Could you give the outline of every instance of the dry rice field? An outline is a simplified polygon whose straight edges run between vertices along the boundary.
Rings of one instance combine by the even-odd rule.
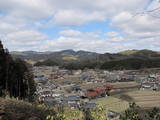
[[[113,97],[109,96],[110,97],[103,98],[99,98],[91,101],[91,103],[94,103],[102,105],[106,107],[106,110],[109,110],[120,113],[120,112],[124,112],[125,110],[129,108],[129,103],[126,101]]]
[[[141,107],[146,108],[156,107],[160,107],[160,92],[146,90],[144,91],[136,91],[125,93],[127,95],[131,97],[132,97],[133,101],[138,105]]]
[[[127,92],[120,95],[125,95],[126,97],[126,101],[125,98],[123,100],[119,98],[109,96],[109,97],[104,98],[100,98],[90,101],[93,103],[102,104],[100,105],[106,106],[107,111],[108,110],[111,110],[117,112],[124,112],[129,106],[129,102],[127,102],[127,97],[133,98],[132,99],[132,101],[136,103],[139,106],[145,109],[156,107],[160,107],[160,90],[159,92],[146,90],[144,91],[136,90],[138,91]]]
[[[117,82],[113,83],[97,83],[85,84],[81,84],[81,88],[87,89],[101,86],[105,84],[109,84],[113,86],[113,88],[117,89],[121,89],[128,88],[136,87],[140,86],[140,84],[136,82]]]

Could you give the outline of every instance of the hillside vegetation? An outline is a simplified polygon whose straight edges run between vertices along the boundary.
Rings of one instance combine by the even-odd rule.
[[[0,120],[107,120],[104,109],[102,106],[98,106],[98,107],[91,110],[80,110],[72,109],[65,107],[48,107],[50,106],[32,104],[24,101],[13,99],[6,98],[8,99],[6,99],[0,98]]]
[[[101,54],[92,52],[84,51],[80,51],[66,50],[58,52],[49,52],[45,53],[33,52],[22,52],[22,54],[19,53],[19,51],[16,55],[14,51],[11,55],[15,58],[19,58],[31,60],[36,61],[35,66],[40,66],[44,65],[51,66],[57,65],[64,68],[69,69],[73,69],[96,68],[112,70],[115,69],[119,70],[120,69],[132,69],[151,68],[155,68],[160,67],[160,53],[158,52],[153,51],[144,49],[145,50],[128,50],[113,54],[109,53],[107,53]],[[43,61],[39,61],[43,59]]]
[[[134,54],[138,52],[138,50],[124,50],[126,51],[119,52],[119,54],[128,55]]]
[[[0,120],[109,120],[106,116],[106,112],[103,106],[99,105],[99,106],[93,109],[83,110],[78,110],[67,108],[54,108],[42,105],[38,105],[29,103],[24,101],[14,99],[6,98],[7,99],[0,98]],[[158,108],[149,109],[145,110],[138,106],[134,103],[131,103],[126,111],[120,114],[120,116],[119,120],[159,120],[160,118],[160,109]]]
[[[13,99],[8,98],[4,99],[5,98],[0,98],[0,120],[45,120],[47,115],[52,114],[54,115],[56,113],[54,112],[48,108],[42,105],[38,106],[39,105],[34,105],[30,103],[24,101]]]

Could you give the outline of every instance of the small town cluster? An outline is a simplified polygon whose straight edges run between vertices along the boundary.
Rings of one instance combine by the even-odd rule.
[[[67,106],[73,109],[91,109],[97,106],[96,100],[100,99],[105,98],[107,99],[109,96],[113,96],[118,94],[126,90],[129,91],[129,90],[150,91],[160,91],[160,74],[159,74],[155,72],[148,72],[132,70],[117,71],[95,70],[90,69],[78,70],[70,70],[62,69],[57,66],[50,67],[48,66],[43,66],[39,67],[33,67],[34,79],[36,83],[37,87],[36,88],[36,94],[40,103],[43,103],[50,106],[58,106],[60,105]]]

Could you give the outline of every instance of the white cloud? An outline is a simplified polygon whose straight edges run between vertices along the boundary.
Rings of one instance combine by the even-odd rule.
[[[9,14],[10,15],[21,18],[28,18],[32,19],[41,18],[48,17],[50,14],[51,16],[52,8],[50,8],[48,3],[43,0],[29,0],[31,1],[25,0],[7,0],[3,1],[1,0],[0,3],[0,9],[1,11]]]
[[[19,29],[14,25],[8,23],[2,22],[0,22],[0,34],[5,34],[16,31]]]
[[[123,34],[124,39],[128,40],[128,45],[132,47],[130,48],[136,48],[140,49],[141,48],[151,49],[155,50],[154,49],[158,50],[157,46],[159,46],[158,42],[160,42],[160,29],[158,25],[160,24],[160,19],[157,18],[152,16],[151,14],[153,14],[156,12],[143,12],[140,14],[134,14],[128,11],[124,11],[114,16],[112,19],[111,25],[118,29],[122,31],[124,35]],[[153,10],[159,6],[160,8],[160,3],[156,2],[158,1],[156,0],[148,6],[147,11],[149,10]],[[157,16],[158,18],[158,15]]]
[[[95,32],[82,32],[77,30],[69,29],[65,29],[59,32],[61,36],[62,35],[68,37],[77,37],[85,39],[98,39],[100,37],[99,33]]]
[[[143,9],[146,4],[147,4],[149,0],[121,0],[94,0],[94,2],[91,0],[40,0],[29,0],[31,1],[25,0],[7,0],[3,1],[1,0],[0,3],[0,10],[15,19],[24,19],[29,21],[37,19],[47,19],[52,17],[54,18],[52,20],[54,24],[61,25],[79,25],[92,21],[103,21],[108,16],[113,16],[123,11],[134,11],[139,9]]]
[[[80,11],[66,10],[62,10],[64,11],[58,11],[55,15],[53,19],[53,24],[57,25],[72,26],[78,26],[90,21],[105,21],[105,15],[104,17],[103,13],[97,12],[87,13]]]
[[[60,32],[63,35],[58,38],[53,40],[49,40],[45,41],[43,45],[40,49],[44,51],[49,50],[58,50],[71,49],[71,48],[75,50],[86,50],[91,51],[104,53],[105,52],[116,52],[120,50],[124,49],[124,45],[119,44],[121,43],[117,43],[117,41],[120,42],[118,41],[120,40],[115,40],[116,42],[113,42],[114,40],[113,39],[118,39],[117,33],[109,33],[107,34],[114,37],[112,39],[113,41],[111,41],[106,38],[105,40],[101,39],[100,35],[99,33],[91,32],[81,32],[76,30],[70,29],[66,29]],[[111,34],[115,34],[116,35],[111,35]]]
[[[110,46],[114,47],[114,51],[118,51],[119,48],[117,48],[121,46],[118,44],[113,43],[102,40],[86,40],[78,38],[66,37],[61,37],[55,40],[50,40],[46,41],[44,45],[43,45],[41,49],[45,50],[43,51],[49,50],[53,51],[54,50],[58,50],[71,49],[71,48],[75,50],[85,50],[99,52],[113,52],[110,48]]]
[[[43,40],[46,39],[46,35],[43,34],[35,31],[29,30],[31,31],[27,30],[23,30],[25,31],[20,31],[11,33],[6,35],[7,39],[11,41],[15,41],[13,42],[19,41],[19,43],[24,44],[35,41]]]
[[[79,36],[83,33],[79,32],[81,31],[69,29],[64,29],[66,30],[63,30],[59,32],[61,35],[68,36]]]
[[[108,40],[112,42],[120,42],[124,41],[124,38],[120,35],[118,34],[120,33],[114,32],[108,32],[107,35]]]
[[[47,39],[47,36],[45,34],[31,30],[20,30],[22,31],[13,32],[9,33],[4,36],[2,40],[5,44],[5,46],[11,49],[12,50],[32,50],[30,49],[34,48],[34,46],[40,46],[43,42],[43,40]]]
[[[113,26],[118,28],[122,30],[126,35],[130,37],[134,37],[139,38],[137,37],[142,36],[147,37],[148,35],[154,37],[158,33],[160,32],[160,28],[159,28],[158,24],[160,24],[160,20],[152,17],[146,14],[147,15],[138,15],[134,17],[133,15],[131,18],[131,15],[132,14],[124,12],[126,13],[122,13],[116,16],[112,19],[112,24]]]
[[[160,12],[153,13],[141,15],[135,15],[134,13],[145,10],[151,10],[160,6],[157,2],[153,2],[150,6],[146,7],[151,0],[85,0],[22,0],[0,0],[0,35],[8,48],[12,50],[27,50],[31,49],[36,50],[45,50],[68,49],[72,48],[75,49],[82,49],[101,52],[110,51],[110,52],[115,51],[126,49],[137,48],[149,48],[153,49],[160,47],[158,42],[160,39],[160,27],[159,29],[160,20],[152,16],[156,15],[157,16]],[[105,31],[99,31],[103,33],[102,34],[95,32],[84,32],[76,30],[70,29],[74,26],[80,26],[90,22],[95,21],[103,22],[109,20],[112,27],[117,31],[119,30],[121,32],[111,32],[115,30]],[[53,29],[60,26],[65,26],[65,30],[59,31],[58,37],[53,40],[52,39],[50,34],[39,32],[38,28],[45,31],[49,27]],[[101,35],[106,33],[107,31],[107,37],[102,39]],[[95,27],[93,31],[97,31]],[[47,39],[50,38],[50,40]]]

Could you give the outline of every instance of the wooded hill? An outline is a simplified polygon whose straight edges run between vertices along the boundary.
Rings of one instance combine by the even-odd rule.
[[[145,49],[143,50],[128,50],[117,53],[107,53],[101,54],[93,52],[83,51],[65,50],[57,52],[37,52],[33,51],[15,52],[16,51],[12,52],[11,53],[14,58],[19,58],[36,62],[36,66],[46,65],[49,66],[58,65],[62,67],[64,67],[68,69],[77,69],[92,68],[111,69],[134,69],[149,68],[153,68],[160,67],[160,53],[158,52]]]

